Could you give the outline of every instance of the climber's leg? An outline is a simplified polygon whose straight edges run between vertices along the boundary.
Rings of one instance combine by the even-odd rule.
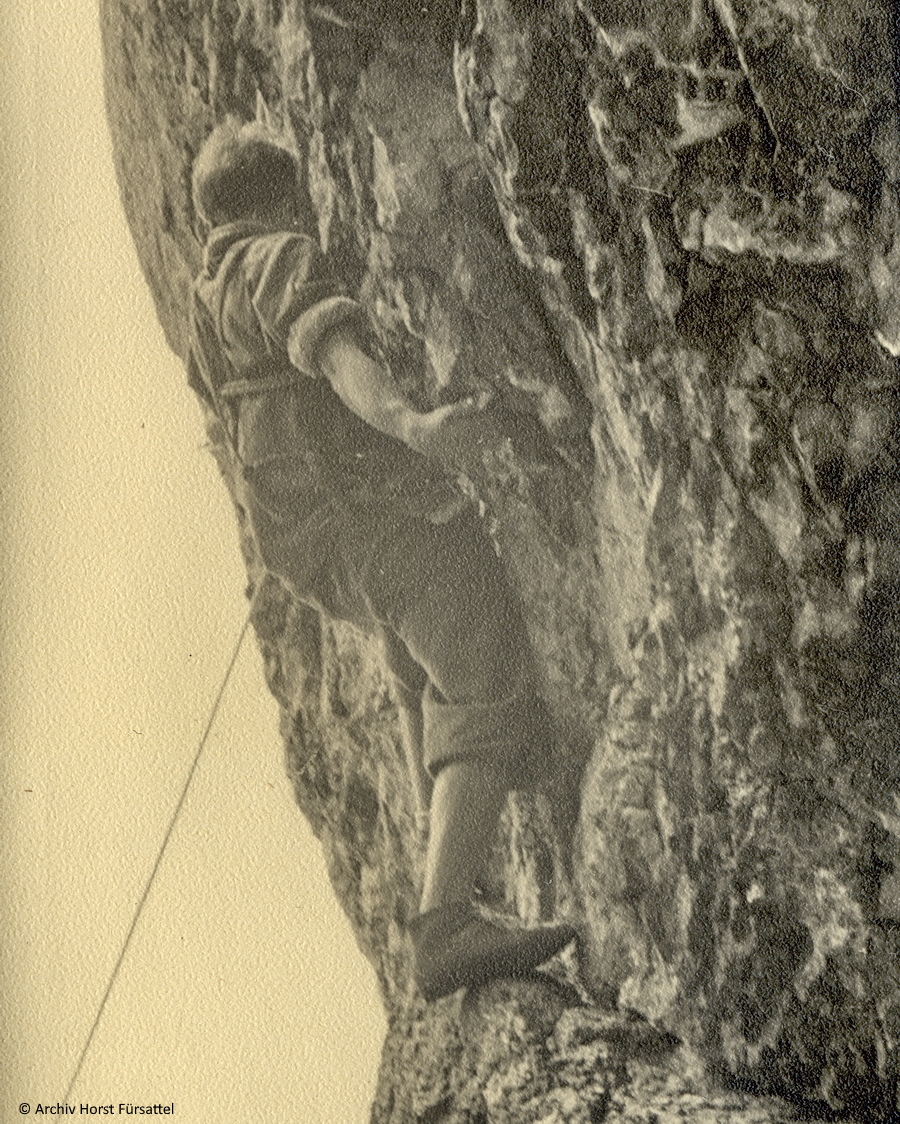
[[[472,986],[493,978],[526,974],[554,955],[577,935],[568,924],[530,929],[509,929],[482,918],[472,906],[473,896],[485,870],[501,812],[513,782],[507,771],[473,756],[464,755],[446,760],[437,770],[431,804],[429,831],[420,914],[411,928],[415,958],[414,975],[420,989],[427,999],[435,999],[465,986]]]
[[[476,763],[456,762],[445,765],[436,778],[432,803],[425,880],[420,914],[411,927],[415,957],[414,977],[425,998],[432,1001],[466,986],[475,986],[490,979],[525,975],[556,954],[577,935],[570,925],[543,926],[531,929],[511,929],[481,917],[470,904],[476,873],[484,867],[508,786],[503,776],[492,769]]]
[[[366,619],[383,630],[396,679],[415,691],[426,684],[420,711],[409,695],[406,716],[412,775],[418,775],[421,760],[434,782],[420,916],[412,923],[415,979],[428,999],[495,977],[526,973],[555,953],[576,935],[569,925],[515,931],[483,919],[472,905],[473,890],[481,881],[508,791],[533,782],[550,757],[549,723],[534,685],[526,631],[491,543],[474,514],[441,526],[391,517],[366,534],[350,529],[331,570],[340,574],[341,615],[365,625]]]
[[[448,536],[437,532],[438,546],[426,554],[421,545],[404,556],[415,561],[414,573],[398,577],[396,586],[408,594],[393,605],[389,623],[395,634],[394,651],[402,648],[427,675],[422,728],[424,762],[434,779],[420,916],[412,925],[416,980],[426,997],[434,998],[493,977],[526,973],[553,955],[576,935],[569,925],[514,931],[483,919],[472,906],[473,892],[482,880],[508,791],[527,783],[549,756],[550,732],[545,712],[533,686],[525,629],[490,544],[471,525]]]
[[[506,778],[494,769],[476,762],[451,762],[439,772],[435,780],[431,803],[424,881],[420,906],[422,913],[439,907],[471,900],[479,878],[485,869],[501,812],[507,798],[508,786]]]
[[[432,787],[432,779],[424,764],[423,694],[428,682],[427,674],[410,655],[405,645],[392,629],[381,626],[378,631],[385,655],[385,660],[393,681],[403,741],[404,754],[413,791],[417,823],[423,832],[427,829],[428,813]]]
[[[417,825],[423,830],[427,829],[433,782],[424,764],[422,695],[411,696],[398,686],[398,709],[407,767],[412,785]]]

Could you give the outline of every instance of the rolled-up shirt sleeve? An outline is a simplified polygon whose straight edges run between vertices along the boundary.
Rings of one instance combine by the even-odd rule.
[[[299,316],[289,331],[287,345],[288,355],[295,366],[315,377],[321,377],[319,357],[327,340],[337,333],[351,333],[359,343],[367,335],[368,319],[364,309],[358,302],[344,296],[334,296],[318,302]]]
[[[301,235],[284,234],[268,239],[253,286],[251,300],[262,331],[271,344],[286,353],[294,366],[312,378],[322,377],[318,359],[323,345],[332,334],[343,331],[352,332],[360,340],[369,335],[369,321],[363,306],[349,297],[331,273],[321,252],[312,240]]]

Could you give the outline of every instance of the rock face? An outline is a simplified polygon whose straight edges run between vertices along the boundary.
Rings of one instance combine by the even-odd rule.
[[[322,241],[370,310],[399,379],[422,406],[489,389],[517,423],[504,452],[473,468],[468,486],[478,498],[526,613],[546,697],[559,725],[559,752],[548,791],[511,799],[495,854],[493,898],[528,920],[568,913],[583,925],[583,947],[538,981],[500,984],[426,1008],[410,986],[405,924],[415,911],[423,858],[390,690],[373,645],[348,627],[321,621],[262,570],[249,535],[244,539],[269,683],[281,704],[288,760],[299,803],[324,844],[336,890],[379,974],[389,1022],[375,1122],[778,1121],[788,1101],[859,1119],[895,1119],[900,1068],[900,714],[900,506],[897,421],[900,291],[894,7],[886,0],[435,0],[340,0],[302,5],[273,0],[102,0],[108,106],[123,201],[169,343],[183,355],[185,294],[200,261],[189,194],[189,163],[213,122],[228,112],[265,119],[302,156]]]

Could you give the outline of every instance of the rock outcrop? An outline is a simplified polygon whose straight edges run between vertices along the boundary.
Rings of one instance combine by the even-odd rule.
[[[900,289],[894,6],[886,0],[438,0],[424,5],[407,0],[102,0],[108,108],[123,202],[168,341],[183,355],[186,292],[200,262],[189,193],[189,163],[210,126],[226,112],[263,119],[302,157],[321,239],[371,313],[398,378],[421,406],[488,389],[513,421],[505,448],[474,468],[466,485],[478,500],[524,608],[546,697],[560,729],[558,756],[547,791],[511,799],[496,851],[490,897],[528,920],[566,914],[583,926],[583,946],[535,981],[498,984],[425,1007],[410,983],[405,925],[416,909],[423,853],[389,685],[369,640],[296,604],[244,543],[269,684],[281,704],[288,763],[299,803],[324,845],[336,891],[380,980],[389,1022],[375,1122],[778,1121],[797,1107],[857,1119],[896,1119],[900,1057],[900,712],[900,552],[897,419]]]

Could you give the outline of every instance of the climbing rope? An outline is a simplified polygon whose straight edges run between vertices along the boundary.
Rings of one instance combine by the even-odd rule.
[[[149,876],[145,884],[102,998],[63,1098],[63,1103],[68,1105],[75,1085],[81,1073],[90,1048],[123,964],[129,947],[183,807],[190,787],[220,707],[225,692],[251,621],[255,601],[254,597],[235,644],[230,661],[213,703],[205,729],[201,737],[175,808],[171,816]]]

